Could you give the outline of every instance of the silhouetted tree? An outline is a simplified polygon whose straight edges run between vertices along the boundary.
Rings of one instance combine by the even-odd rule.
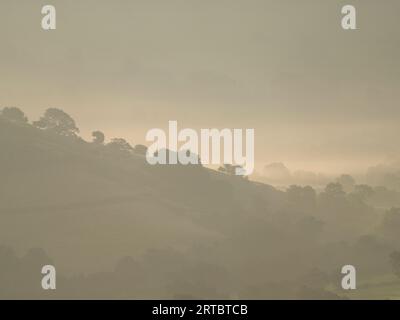
[[[392,208],[388,210],[385,213],[382,224],[382,228],[385,235],[391,237],[396,238],[399,236],[400,224],[400,208]]]
[[[355,185],[354,187],[353,194],[363,201],[367,200],[368,199],[374,195],[374,191],[372,187],[362,184],[364,185]]]
[[[338,178],[336,180],[337,183],[341,184],[344,190],[344,191],[348,193],[353,191],[355,185],[355,181],[353,177],[347,174],[343,174]]]
[[[93,133],[92,131],[93,143],[98,144],[103,144],[105,140],[105,134],[100,131],[94,131]]]
[[[144,145],[139,144],[134,147],[134,153],[145,156],[147,152],[147,150],[148,148]]]
[[[330,198],[343,198],[346,194],[341,184],[339,183],[329,183],[326,187],[324,193],[324,194]]]
[[[28,122],[28,118],[25,115],[19,108],[15,107],[5,107],[1,112],[1,116],[7,120],[13,122],[22,124],[26,124]]]
[[[236,175],[236,169],[243,169],[242,167],[238,165],[224,164],[224,165],[218,168],[218,171],[222,172],[226,174],[232,175]]]
[[[319,194],[318,199],[319,205],[323,210],[325,212],[336,212],[336,214],[343,213],[347,211],[347,205],[348,205],[345,191],[343,189],[342,185],[338,183],[329,183],[325,188],[325,190]]]
[[[40,283],[42,276],[40,272],[43,266],[49,264],[53,264],[52,260],[47,255],[43,249],[37,248],[30,249],[26,254],[19,258],[15,253],[14,250],[8,247],[0,246],[0,299],[34,299],[40,297],[43,293]]]
[[[48,108],[45,113],[39,120],[34,122],[33,125],[41,129],[48,130],[60,135],[66,136],[70,136],[75,137],[79,133],[79,129],[76,126],[75,122],[68,114],[63,111],[59,109],[53,108]]]
[[[106,145],[110,150],[118,152],[128,153],[133,152],[134,149],[132,147],[125,139],[121,138],[113,138],[110,143],[109,143]]]

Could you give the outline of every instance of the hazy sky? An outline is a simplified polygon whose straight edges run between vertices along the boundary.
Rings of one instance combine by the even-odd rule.
[[[48,107],[59,107],[74,117],[85,138],[94,130],[103,130],[107,137],[124,137],[132,143],[143,143],[147,130],[157,127],[166,128],[168,120],[178,120],[179,127],[208,128],[256,128],[256,161],[259,166],[271,162],[284,162],[289,168],[329,172],[362,170],[368,166],[399,156],[400,82],[400,0],[329,1],[313,0],[81,0],[60,1],[0,0],[0,106],[20,106],[33,121]],[[57,30],[46,32],[41,29],[41,6],[52,3],[57,8]],[[341,27],[341,7],[346,4],[356,5],[358,31],[344,31]]]

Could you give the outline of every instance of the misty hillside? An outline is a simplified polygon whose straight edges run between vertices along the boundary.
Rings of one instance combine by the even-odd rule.
[[[77,245],[79,251],[86,247],[85,257],[96,258],[96,268],[99,261],[106,260],[112,264],[110,257],[124,253],[124,249],[137,247],[139,251],[158,245],[185,247],[196,241],[218,239],[242,227],[243,220],[265,218],[267,213],[277,209],[282,203],[284,194],[266,185],[250,182],[235,176],[230,176],[198,166],[150,166],[142,155],[109,152],[106,147],[93,145],[78,138],[65,137],[46,132],[29,125],[17,124],[0,119],[0,174],[2,178],[0,197],[0,209],[2,220],[1,242],[17,244],[20,249],[33,245],[49,249],[53,256],[58,256],[56,250],[65,245],[63,237],[68,238],[68,246]],[[80,262],[65,262],[74,269],[84,264],[85,258],[79,256]],[[92,237],[99,237],[108,246],[114,244],[109,253],[105,253],[106,247]]]
[[[331,183],[319,194],[311,186],[291,186],[285,191],[278,191],[271,186],[206,168],[200,165],[149,165],[139,147],[130,147],[121,140],[108,143],[83,141],[77,134],[67,135],[52,128],[41,128],[41,123],[9,120],[4,114],[0,121],[0,261],[4,266],[0,273],[0,296],[8,297],[109,298],[289,298],[347,298],[348,294],[340,290],[340,270],[343,265],[352,264],[359,268],[358,278],[368,288],[385,285],[398,286],[393,267],[398,265],[391,254],[400,248],[398,232],[400,225],[400,211],[380,196],[379,206],[375,205],[377,189],[362,185],[343,186],[339,183]],[[39,267],[49,261],[54,264],[60,277],[57,293],[52,296],[35,288],[40,279]],[[10,283],[22,275],[26,279],[24,288],[15,289]],[[377,296],[375,292],[361,291],[362,297]],[[391,200],[400,198],[391,190]],[[397,297],[395,293],[378,298]]]

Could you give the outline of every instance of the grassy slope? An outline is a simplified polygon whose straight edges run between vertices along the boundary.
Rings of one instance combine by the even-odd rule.
[[[246,214],[260,215],[259,208],[254,207],[254,200],[261,197],[273,207],[280,203],[281,193],[268,186],[242,181],[236,177],[229,177],[207,169],[184,167],[150,167],[141,156],[125,157],[108,153],[85,142],[52,135],[29,126],[19,126],[0,122],[0,172],[3,182],[0,187],[0,244],[7,244],[17,248],[21,252],[31,247],[42,247],[58,262],[62,272],[95,271],[111,268],[121,256],[139,254],[150,248],[169,247],[183,251],[199,243],[208,243],[226,237],[226,233],[243,226],[242,220],[247,219]]]

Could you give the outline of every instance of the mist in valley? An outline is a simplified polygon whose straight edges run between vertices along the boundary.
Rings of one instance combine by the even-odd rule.
[[[146,145],[129,145],[122,137],[105,142],[105,135],[100,131],[94,132],[92,142],[81,139],[74,119],[60,109],[48,109],[38,121],[29,121],[20,108],[3,108],[0,119],[0,174],[2,178],[0,198],[0,297],[5,298],[50,298],[172,299],[176,298],[199,299],[301,299],[398,298],[396,290],[400,286],[398,253],[400,246],[398,230],[400,226],[399,169],[379,166],[367,172],[371,184],[360,184],[349,174],[341,175],[321,188],[298,184],[279,188],[221,170],[212,170],[201,165],[149,165],[145,159]],[[40,285],[42,265],[53,264],[57,270],[57,291],[43,291]],[[357,269],[357,290],[351,292],[341,289],[341,267],[353,264]]]
[[[299,0],[184,0],[110,0],[51,1],[57,12],[57,30],[42,30],[41,1],[0,0],[0,299],[400,299],[400,146],[398,141],[400,112],[399,0],[353,0],[357,13],[357,30],[345,30],[341,27],[343,0]],[[146,133],[153,128],[166,129],[170,120],[178,121],[180,129],[225,128],[255,129],[255,172],[249,176],[235,176],[230,165],[150,165],[146,160]],[[42,290],[42,265],[54,265],[57,272],[57,290]],[[341,269],[348,264],[357,268],[357,290],[343,290]]]

